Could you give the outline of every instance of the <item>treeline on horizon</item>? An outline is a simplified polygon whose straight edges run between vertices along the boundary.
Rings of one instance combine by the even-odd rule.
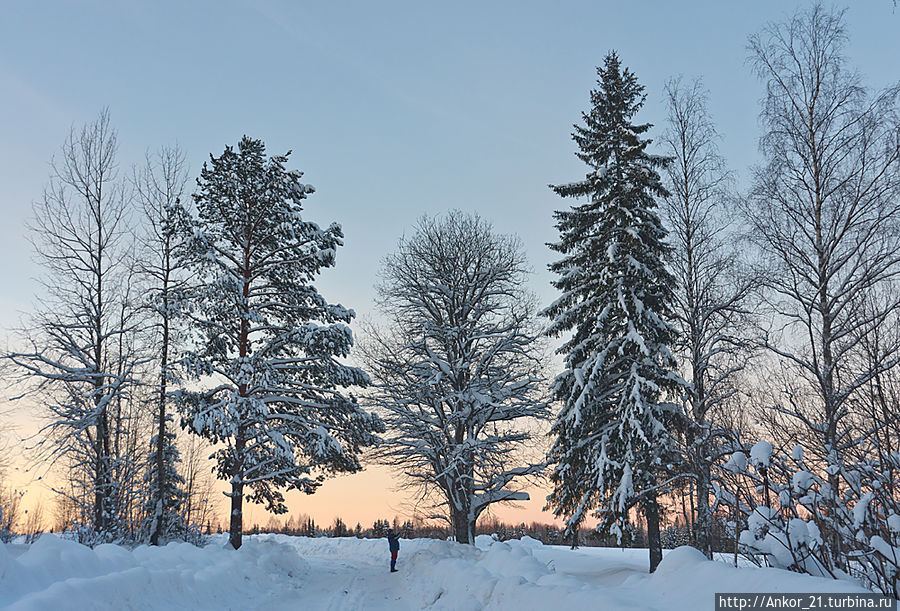
[[[403,539],[423,538],[445,540],[453,538],[452,528],[418,518],[402,520],[396,515],[393,520],[379,519],[366,528],[358,521],[354,527],[339,516],[329,525],[321,525],[306,514],[298,514],[281,521],[273,516],[263,526],[255,522],[245,531],[249,534],[271,533],[315,538],[320,537],[336,538],[347,537],[378,539],[386,537],[388,529],[392,528]],[[476,535],[487,535],[499,541],[516,540],[529,537],[547,545],[572,545],[571,536],[566,534],[565,527],[534,521],[515,524],[492,518],[479,521],[476,528]],[[638,524],[629,540],[620,542],[613,536],[601,536],[594,528],[579,528],[577,536],[578,546],[591,547],[624,547],[647,548],[647,531]],[[668,549],[691,544],[690,528],[675,524],[665,528],[662,533],[663,548]],[[734,552],[733,541],[725,524],[714,530],[717,535],[714,546],[717,552]],[[206,534],[221,534],[225,532],[220,522],[207,524]]]
[[[526,488],[540,482],[552,489],[545,506],[566,524],[523,533],[548,543],[638,545],[648,548],[651,573],[668,545],[688,543],[712,558],[714,552],[741,553],[757,564],[859,583],[897,598],[900,585],[900,83],[874,92],[848,63],[844,12],[815,4],[749,37],[751,67],[766,87],[760,114],[762,161],[742,194],[720,150],[703,83],[673,79],[664,87],[668,111],[653,141],[650,124],[636,121],[646,99],[644,87],[614,51],[597,67],[597,85],[572,135],[585,175],[551,187],[564,201],[553,217],[560,238],[549,246],[558,258],[550,266],[559,298],[541,305],[531,292],[524,245],[478,215],[457,210],[421,218],[383,259],[376,286],[379,320],[353,333],[354,310],[325,300],[314,284],[346,239],[340,224],[312,222],[307,203],[316,193],[285,155],[269,155],[262,140],[247,137],[205,162],[191,191],[182,150],[165,147],[127,175],[118,173],[116,136],[107,112],[66,139],[29,228],[45,275],[40,303],[1,362],[16,399],[30,398],[48,420],[35,449],[39,458],[68,475],[58,492],[55,523],[82,543],[196,541],[211,528],[211,480],[201,469],[207,452],[216,478],[229,483],[228,546],[238,549],[245,531],[243,503],[254,502],[277,516],[287,513],[286,490],[313,494],[327,477],[359,471],[369,461],[392,466],[429,522],[409,521],[407,532],[431,532],[467,545],[491,527],[500,538],[524,534],[487,518],[496,505],[528,499]],[[0,487],[0,539],[16,531],[16,492]],[[340,520],[322,530],[307,519],[308,533],[357,533]],[[557,372],[548,353],[553,340],[564,367]]]

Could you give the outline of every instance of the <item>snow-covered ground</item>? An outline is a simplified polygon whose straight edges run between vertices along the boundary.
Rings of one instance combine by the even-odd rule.
[[[545,546],[531,539],[502,543],[480,536],[475,547],[428,539],[402,540],[398,573],[389,573],[386,540],[318,539],[272,535],[248,536],[238,552],[224,549],[224,538],[202,548],[176,543],[160,548],[142,546],[133,550],[111,545],[88,548],[47,534],[31,546],[0,543],[0,608],[60,611],[66,609],[356,609],[397,611],[426,608],[463,610],[468,609],[713,609],[714,592],[865,592],[854,584],[810,577],[774,569],[738,568],[707,560],[690,547],[669,551],[655,574],[647,575],[647,550],[630,550]]]

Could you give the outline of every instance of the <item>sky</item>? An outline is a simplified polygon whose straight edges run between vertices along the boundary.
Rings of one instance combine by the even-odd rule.
[[[658,135],[665,122],[664,85],[671,77],[701,78],[709,91],[709,109],[721,135],[720,149],[743,186],[758,155],[760,84],[747,63],[747,36],[809,4],[785,0],[742,2],[703,1],[467,2],[396,2],[86,1],[0,2],[0,342],[14,341],[13,328],[38,298],[37,268],[25,226],[48,178],[49,164],[71,128],[93,120],[105,106],[118,133],[120,171],[126,173],[150,151],[176,142],[185,152],[194,177],[205,160],[247,135],[264,140],[271,155],[293,150],[290,162],[317,191],[306,202],[306,217],[321,224],[342,223],[346,237],[335,266],[317,285],[328,300],[354,308],[361,317],[374,318],[373,287],[382,259],[420,216],[456,208],[480,213],[500,232],[520,234],[533,269],[532,288],[544,304],[556,298],[546,266],[554,258],[545,244],[557,238],[551,212],[565,204],[546,185],[581,179],[585,172],[570,136],[596,82],[596,67],[612,49],[646,87],[647,101],[637,120],[656,124],[649,136]],[[291,510],[329,524],[338,512],[350,523],[405,514],[406,500],[385,469],[371,468],[361,474],[330,481],[312,497],[290,497]],[[879,89],[900,79],[900,13],[890,0],[858,0],[847,9],[848,56],[868,85]],[[529,503],[496,512],[511,521],[551,520],[541,509],[545,493],[537,490]],[[31,425],[18,407],[6,422],[26,432]]]

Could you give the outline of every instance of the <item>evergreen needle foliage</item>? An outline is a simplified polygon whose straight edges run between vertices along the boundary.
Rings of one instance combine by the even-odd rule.
[[[236,149],[230,147],[203,166],[195,199],[199,217],[194,240],[193,267],[201,286],[194,298],[194,322],[198,337],[195,351],[185,360],[190,372],[207,383],[203,390],[181,392],[180,403],[185,423],[201,436],[221,445],[215,454],[218,476],[232,483],[231,543],[236,549],[241,543],[242,496],[278,514],[286,511],[282,488],[314,493],[326,472],[353,472],[360,469],[358,451],[375,441],[374,433],[384,428],[377,417],[360,410],[356,398],[340,389],[366,386],[370,381],[363,371],[337,361],[348,355],[354,340],[348,324],[355,315],[351,309],[327,303],[311,283],[321,270],[334,265],[336,248],[342,244],[342,229],[335,223],[324,229],[303,219],[301,203],[315,189],[300,182],[302,172],[285,169],[287,155],[266,157],[263,142],[244,137]]]
[[[554,489],[547,502],[557,515],[566,516],[569,534],[575,532],[590,510],[597,510],[601,530],[622,535],[631,506],[642,503],[650,521],[656,508],[658,474],[670,461],[671,439],[666,429],[667,409],[661,401],[666,391],[675,390],[679,384],[671,349],[674,333],[669,323],[672,279],[662,263],[667,250],[663,241],[665,234],[656,213],[656,198],[666,195],[657,170],[665,166],[669,159],[646,153],[650,140],[640,137],[651,125],[631,123],[646,98],[634,75],[611,52],[598,72],[598,88],[591,93],[592,110],[583,114],[584,125],[576,125],[573,137],[580,151],[575,154],[591,168],[582,181],[552,187],[560,196],[588,200],[554,214],[561,239],[550,248],[564,256],[549,268],[560,276],[552,283],[563,295],[544,312],[552,321],[547,333],[555,337],[572,331],[572,336],[558,349],[565,357],[565,369],[555,380],[552,391],[563,406],[551,433],[556,436],[549,459],[557,465],[551,475]]]

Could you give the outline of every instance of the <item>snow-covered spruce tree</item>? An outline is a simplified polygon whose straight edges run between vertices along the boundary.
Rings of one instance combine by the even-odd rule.
[[[302,172],[285,169],[287,155],[266,157],[263,141],[243,137],[236,150],[230,146],[203,166],[194,197],[198,213],[192,269],[203,285],[195,295],[192,321],[199,335],[197,348],[185,361],[190,371],[208,384],[207,390],[180,392],[179,401],[185,426],[223,447],[215,452],[218,476],[231,482],[230,545],[237,550],[242,543],[242,503],[244,496],[277,514],[285,512],[283,488],[313,493],[327,473],[359,471],[359,449],[376,441],[375,433],[384,428],[379,418],[360,409],[354,396],[342,394],[341,389],[370,383],[364,371],[338,362],[349,353],[353,340],[348,324],[354,316],[353,310],[327,303],[311,283],[320,270],[334,265],[336,248],[342,244],[342,230],[336,223],[325,229],[303,219],[301,203],[315,189],[300,182]]]
[[[667,128],[661,139],[662,150],[672,158],[664,173],[669,194],[661,200],[661,210],[667,226],[672,250],[670,261],[674,279],[672,309],[673,323],[678,332],[675,350],[685,381],[684,418],[679,429],[682,434],[684,455],[693,478],[686,482],[695,493],[690,523],[692,543],[712,559],[711,534],[713,504],[710,495],[712,481],[711,465],[725,452],[732,435],[722,424],[721,413],[737,390],[736,377],[747,363],[750,340],[746,339],[748,322],[747,301],[754,286],[753,278],[741,270],[727,211],[730,176],[717,149],[717,133],[707,112],[706,95],[698,80],[687,86],[679,80],[672,80],[666,87],[668,106]]]
[[[175,434],[166,429],[172,417],[167,410],[173,350],[177,345],[177,322],[187,288],[185,269],[188,241],[191,235],[191,217],[182,203],[187,177],[183,152],[178,147],[161,149],[153,158],[148,154],[145,166],[134,174],[135,192],[144,213],[144,229],[141,252],[136,268],[146,284],[147,307],[150,312],[151,341],[158,366],[155,407],[155,434],[150,441],[149,467],[146,473],[145,518],[141,531],[153,546],[174,537],[184,538],[183,506],[185,502],[184,479],[176,470],[181,457],[175,444]]]
[[[59,156],[51,164],[51,179],[41,199],[35,203],[31,229],[36,255],[46,271],[42,301],[24,328],[19,350],[5,356],[13,365],[15,379],[44,409],[48,420],[40,446],[46,453],[47,463],[65,469],[83,541],[90,543],[127,536],[136,476],[136,406],[133,395],[142,361],[136,350],[137,319],[133,301],[133,276],[130,263],[131,240],[127,230],[130,202],[123,182],[117,177],[117,138],[105,109],[96,121],[78,130],[72,129]]]
[[[651,125],[634,125],[631,120],[644,102],[643,88],[612,52],[598,70],[598,89],[591,92],[592,110],[583,114],[584,126],[576,125],[573,137],[580,150],[576,155],[591,168],[583,181],[551,187],[561,196],[587,200],[555,214],[561,241],[550,246],[564,257],[549,268],[560,276],[553,283],[563,295],[543,312],[553,321],[547,332],[552,336],[574,333],[557,351],[565,357],[565,370],[555,379],[552,390],[563,405],[551,432],[556,437],[548,458],[556,465],[550,476],[554,486],[547,505],[567,520],[567,534],[571,538],[590,510],[596,510],[600,531],[621,534],[631,508],[639,504],[647,517],[651,572],[661,559],[658,494],[662,492],[660,474],[669,469],[673,443],[667,428],[670,408],[661,402],[666,392],[676,390],[679,384],[670,347],[675,337],[668,320],[671,315],[672,278],[663,265],[665,233],[656,214],[655,198],[667,195],[657,172],[668,160],[645,152],[651,140],[639,138]]]
[[[378,294],[389,325],[383,333],[373,330],[363,349],[366,365],[376,382],[371,400],[380,409],[389,430],[378,450],[381,460],[397,468],[412,485],[421,487],[424,499],[435,493],[435,504],[445,508],[458,543],[474,543],[476,520],[491,504],[529,498],[517,481],[542,471],[544,464],[527,459],[522,448],[532,437],[535,423],[548,417],[540,337],[533,300],[525,290],[526,264],[521,244],[516,238],[495,233],[490,224],[477,216],[454,211],[441,218],[422,217],[411,237],[402,239],[396,251],[385,259]]]
[[[158,430],[150,440],[151,451],[148,456],[148,467],[144,475],[145,488],[143,514],[140,535],[141,541],[149,541],[151,545],[159,545],[173,539],[188,540],[190,527],[184,516],[184,506],[187,500],[184,478],[178,470],[181,459],[176,443],[176,434],[168,429],[166,424],[163,428],[161,443]],[[166,414],[164,423],[173,421],[172,415]]]

